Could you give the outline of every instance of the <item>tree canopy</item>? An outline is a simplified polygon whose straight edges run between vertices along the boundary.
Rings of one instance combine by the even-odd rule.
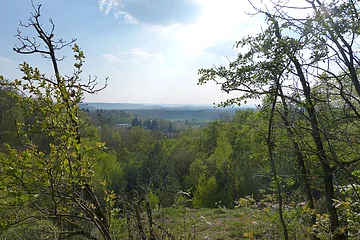
[[[350,141],[344,139],[340,140],[336,135],[351,135],[350,124],[353,128],[359,121],[357,105],[360,96],[358,74],[359,6],[357,1],[331,1],[309,0],[306,7],[297,7],[295,3],[278,1],[269,3],[262,8],[252,5],[256,14],[263,14],[266,18],[267,26],[263,31],[255,36],[247,36],[238,41],[235,46],[243,50],[234,61],[230,62],[228,67],[222,66],[199,70],[200,77],[199,84],[203,84],[209,81],[214,81],[221,86],[223,92],[237,91],[241,92],[240,97],[229,99],[220,105],[225,105],[239,104],[247,99],[263,99],[262,110],[268,113],[268,135],[267,139],[270,164],[272,166],[273,178],[277,185],[278,199],[280,203],[279,214],[283,226],[285,239],[288,239],[287,227],[282,217],[281,200],[282,191],[274,161],[281,157],[274,153],[281,150],[276,128],[281,127],[286,128],[294,149],[298,156],[297,160],[303,176],[303,183],[310,184],[307,180],[309,171],[303,161],[305,156],[301,151],[300,145],[305,145],[315,157],[315,162],[322,168],[323,188],[325,193],[330,223],[330,232],[333,239],[346,239],[346,233],[344,223],[336,206],[335,183],[339,173],[346,174],[352,183],[358,183],[356,172],[348,171],[348,167],[354,168],[358,167],[359,156],[353,152],[357,147]],[[306,188],[309,203],[312,201],[309,184]],[[294,9],[298,12],[305,11],[307,15],[295,14]],[[313,216],[311,225],[316,225],[316,220]]]

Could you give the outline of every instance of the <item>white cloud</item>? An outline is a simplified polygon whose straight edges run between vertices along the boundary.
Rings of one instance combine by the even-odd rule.
[[[129,50],[123,53],[128,54],[129,54],[134,57],[134,59],[138,60],[141,59],[148,59],[163,60],[164,58],[164,57],[161,53],[157,52],[152,54],[148,53],[141,48],[134,48]]]
[[[178,23],[188,23],[194,21],[201,10],[200,5],[194,0],[150,0],[98,0],[99,7],[100,11],[109,14],[109,12],[113,12],[115,17],[123,16],[125,22],[133,23],[135,21],[145,25],[157,25],[166,26]]]
[[[128,13],[124,11],[120,11],[116,13],[115,14],[115,18],[118,18],[119,15],[122,15],[124,18],[124,22],[130,24],[138,24],[138,21],[132,16]]]
[[[148,9],[140,4],[142,1],[145,5],[150,3],[144,0],[100,0],[99,1],[100,10],[106,13],[113,11],[115,17],[121,19],[124,23],[138,24],[148,31],[157,35],[174,39],[174,42],[180,44],[182,53],[188,57],[194,56],[195,57],[202,55],[208,48],[225,41],[234,42],[240,39],[242,36],[257,33],[263,24],[263,16],[258,16],[252,17],[246,13],[254,12],[252,7],[247,1],[235,0],[187,0],[189,3],[193,1],[192,5],[200,6],[201,10],[201,14],[197,17],[197,21],[189,24],[178,22],[170,24],[157,24],[157,21],[148,23],[142,18],[140,13],[154,17],[157,12],[147,12]],[[253,0],[257,5],[262,4],[262,0]],[[233,46],[229,44],[229,49]],[[134,1],[134,5],[130,4]],[[157,55],[158,58],[162,56]]]
[[[221,1],[215,0],[196,0],[203,8],[202,14],[196,23],[184,26],[178,29],[176,33],[176,38],[181,41],[187,54],[197,56],[204,54],[205,49],[215,45],[216,43],[228,40],[234,41],[234,42],[244,35],[252,34],[259,30],[262,23],[262,19],[249,16],[244,12],[252,9],[246,1],[232,0],[225,0]]]
[[[7,58],[3,57],[0,56],[0,62],[4,63],[8,63],[12,62],[12,60]]]
[[[106,61],[113,62],[119,62],[119,63],[124,62],[124,60],[120,59],[116,56],[112,54],[104,54],[103,56],[102,54],[102,58],[106,60]]]
[[[144,26],[146,30],[147,30],[152,33],[160,34],[164,36],[170,36],[180,28],[180,25],[178,24],[173,24],[168,26],[152,25],[148,25]]]
[[[112,9],[117,7],[118,5],[118,4],[117,0],[98,0],[99,7],[100,11],[105,13],[106,15],[109,14],[109,13]]]

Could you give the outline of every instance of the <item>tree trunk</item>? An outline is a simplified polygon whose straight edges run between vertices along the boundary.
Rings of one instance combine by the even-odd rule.
[[[279,207],[278,208],[279,216],[281,224],[283,231],[284,238],[285,240],[289,240],[288,230],[285,221],[283,214],[283,206],[282,189],[278,178],[274,157],[274,153],[275,143],[274,143],[272,135],[273,121],[277,98],[280,86],[279,85],[279,79],[276,79],[276,89],[274,97],[271,108],[270,116],[268,125],[268,129],[267,144],[269,157],[270,165],[273,176],[273,178],[275,182],[277,190],[277,195]]]
[[[314,143],[316,147],[317,153],[316,153],[322,168],[326,202],[330,220],[330,229],[334,240],[341,240],[346,239],[346,235],[337,231],[340,226],[337,211],[334,205],[333,199],[335,198],[334,193],[333,179],[332,172],[329,161],[325,153],[324,145],[322,140],[315,109],[314,105],[312,101],[310,87],[306,80],[300,64],[295,56],[291,56],[292,60],[294,64],[300,80],[303,89],[303,93],[306,100],[305,104],[305,108],[309,116],[311,125],[311,133]]]
[[[315,208],[314,201],[311,189],[311,185],[309,176],[308,176],[304,159],[303,154],[301,153],[299,145],[297,141],[296,141],[294,137],[294,133],[291,127],[291,125],[289,121],[289,110],[286,102],[281,87],[279,90],[284,110],[284,114],[281,114],[282,119],[286,129],[287,129],[289,136],[290,140],[292,143],[297,159],[299,169],[300,173],[300,179],[302,180],[304,188],[304,191],[309,208],[313,211],[310,218],[310,225],[313,226],[316,222]],[[313,240],[318,239],[313,233],[312,238]]]
[[[326,155],[319,127],[315,109],[314,104],[311,97],[311,90],[308,82],[305,76],[300,63],[296,57],[291,51],[287,51],[287,55],[291,61],[294,65],[298,76],[302,86],[303,91],[303,95],[305,98],[305,103],[304,105],[307,112],[308,113],[311,126],[311,135],[313,139],[314,143],[316,147],[316,154],[318,158],[322,168],[326,202],[330,220],[330,229],[334,240],[341,240],[346,239],[346,234],[337,231],[340,227],[337,211],[334,205],[333,199],[335,198],[334,193],[334,188],[333,183],[332,172],[329,160]],[[276,38],[280,41],[282,41],[278,23],[269,13],[267,16],[274,21],[275,34]]]

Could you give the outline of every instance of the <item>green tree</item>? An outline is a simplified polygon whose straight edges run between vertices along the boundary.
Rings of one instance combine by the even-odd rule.
[[[1,143],[0,149],[3,149],[5,143],[7,143],[15,146],[18,143],[16,135],[17,130],[16,125],[17,122],[23,122],[24,119],[22,119],[20,108],[16,106],[17,98],[14,98],[12,95],[17,93],[13,91],[15,90],[8,87],[1,87],[0,90],[0,145]],[[3,77],[0,81],[4,81]]]
[[[133,118],[132,123],[132,125],[133,127],[140,126],[142,125],[141,120],[140,120],[137,118]]]
[[[223,92],[238,91],[243,92],[240,97],[229,99],[219,105],[228,105],[237,104],[247,99],[263,99],[262,111],[267,112],[268,122],[267,143],[270,163],[278,191],[278,200],[281,200],[281,185],[276,173],[278,169],[275,163],[281,158],[278,154],[281,146],[277,134],[279,126],[285,126],[288,130],[288,136],[297,155],[294,162],[298,164],[303,179],[308,178],[302,151],[307,150],[307,159],[317,159],[315,164],[321,167],[327,210],[329,217],[329,236],[334,239],[345,239],[347,234],[345,220],[340,218],[334,202],[337,196],[334,190],[336,173],[337,169],[342,169],[351,165],[355,166],[359,159],[357,155],[349,154],[350,160],[344,158],[340,160],[338,154],[345,153],[343,147],[347,145],[348,153],[356,152],[357,146],[349,142],[343,141],[344,145],[340,146],[336,132],[341,135],[337,124],[328,124],[331,116],[335,109],[329,101],[320,102],[321,96],[314,91],[314,82],[326,79],[333,78],[333,84],[327,84],[323,94],[329,91],[335,93],[350,110],[352,117],[359,118],[357,104],[360,91],[357,70],[359,60],[356,47],[359,39],[359,4],[355,1],[305,1],[309,4],[307,10],[313,9],[312,15],[305,14],[304,18],[293,16],[291,9],[301,12],[304,8],[290,5],[281,1],[272,3],[263,10],[253,5],[256,13],[266,16],[267,27],[262,33],[242,38],[234,46],[245,49],[245,53],[240,53],[235,61],[231,62],[228,67],[222,66],[199,70],[200,77],[199,84],[203,84],[209,81],[214,81],[220,85]],[[312,197],[309,193],[310,182],[304,180],[307,198],[311,202]],[[300,141],[300,133],[304,134],[311,142]],[[352,92],[346,86],[349,79],[354,88]],[[287,239],[286,227],[283,223],[284,235]],[[341,73],[335,72],[333,66],[337,66]],[[316,220],[312,216],[312,224]],[[328,110],[331,105],[332,111]],[[301,147],[302,142],[306,144]]]
[[[1,227],[26,222],[36,222],[40,220],[49,220],[58,227],[61,238],[66,238],[76,235],[81,235],[87,238],[96,239],[111,239],[109,228],[110,226],[108,215],[95,194],[93,184],[93,166],[96,158],[103,148],[103,144],[98,142],[81,141],[81,127],[83,123],[79,116],[79,109],[78,104],[83,100],[84,92],[94,93],[100,90],[95,88],[96,81],[90,78],[88,82],[82,84],[80,76],[85,57],[83,52],[75,43],[75,38],[69,42],[60,39],[55,41],[54,34],[55,24],[50,20],[51,27],[50,31],[45,31],[40,21],[40,6],[34,6],[34,12],[27,24],[20,23],[21,27],[34,29],[38,38],[45,46],[43,49],[34,39],[23,35],[19,29],[17,36],[22,45],[13,49],[19,54],[30,54],[37,53],[50,60],[53,66],[54,76],[49,78],[42,74],[38,68],[33,68],[27,63],[19,64],[24,76],[21,80],[9,81],[2,80],[2,86],[9,86],[19,92],[25,92],[27,96],[11,95],[18,100],[17,105],[22,108],[25,117],[33,117],[31,124],[26,123],[19,123],[17,127],[20,141],[24,150],[7,145],[6,157],[1,158],[1,171],[0,185],[3,198],[9,207],[13,208],[15,216],[2,220]],[[58,62],[63,59],[56,56],[56,52],[71,45],[75,56],[74,72],[71,76],[61,75]],[[48,149],[43,150],[31,140],[30,135],[35,132],[42,134],[49,139]]]

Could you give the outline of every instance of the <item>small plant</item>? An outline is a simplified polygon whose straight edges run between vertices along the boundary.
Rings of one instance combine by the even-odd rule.
[[[237,201],[235,201],[235,208],[248,207],[255,206],[256,204],[256,200],[252,197],[254,196],[246,196],[243,198],[241,198]]]
[[[179,190],[176,195],[175,200],[174,206],[177,207],[185,206],[189,207],[191,205],[192,201],[190,192],[191,190],[186,191]]]
[[[182,216],[181,229],[182,235],[181,233],[180,239],[195,239],[196,235],[196,226],[195,221],[190,215],[190,211],[189,206],[191,205],[192,201],[191,197],[190,190],[186,191],[187,192],[179,190],[176,195],[176,200],[174,206],[178,208],[181,212]]]
[[[150,205],[150,208],[154,210],[154,209],[158,209],[159,208],[159,204],[160,200],[158,196],[151,190],[150,189],[147,195],[147,199]]]

